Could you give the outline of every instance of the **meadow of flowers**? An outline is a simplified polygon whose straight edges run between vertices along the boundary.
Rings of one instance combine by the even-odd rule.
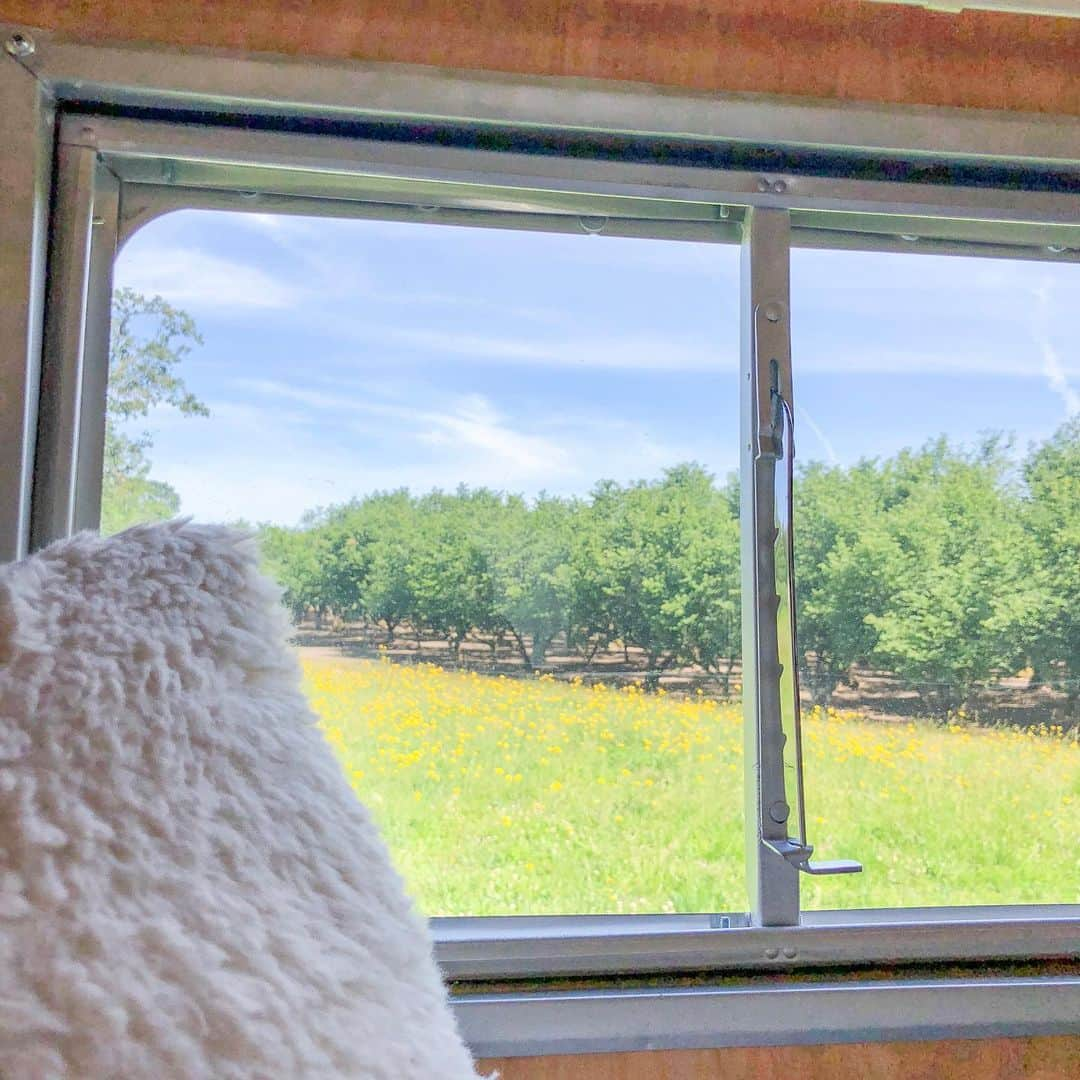
[[[373,661],[304,660],[306,687],[325,733],[357,793],[374,813],[412,892],[427,915],[708,911],[745,910],[741,707],[708,699],[556,682],[549,677],[514,679]],[[1080,901],[1080,862],[1070,844],[1080,818],[1080,744],[1059,730],[984,729],[963,724],[882,723],[831,710],[814,712],[804,721],[809,829],[821,857],[855,857],[866,865],[863,875],[802,880],[806,907],[828,907]]]

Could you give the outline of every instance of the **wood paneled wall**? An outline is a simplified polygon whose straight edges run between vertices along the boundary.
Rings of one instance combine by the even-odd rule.
[[[1080,115],[1080,19],[1034,17],[975,11],[952,14],[853,0],[308,0],[0,0],[0,18],[57,30],[86,39],[144,41],[502,71],[640,81],[705,91],[743,91],[894,103],[964,106]]]
[[[1065,1037],[887,1044],[864,1044],[661,1052],[503,1059],[481,1062],[482,1073],[497,1069],[501,1080],[1022,1080],[1077,1080],[1080,1076],[1080,1039]]]
[[[1080,115],[1080,20],[1023,17],[981,12],[952,15],[845,0],[309,0],[0,0],[0,19],[53,30],[84,40],[146,42],[333,58],[401,62],[517,73],[633,80],[701,91],[755,92],[889,103],[962,106]],[[1036,1039],[740,1049],[510,1059],[483,1063],[510,1080],[786,1080],[1077,1080],[1080,1076],[1080,1037]]]

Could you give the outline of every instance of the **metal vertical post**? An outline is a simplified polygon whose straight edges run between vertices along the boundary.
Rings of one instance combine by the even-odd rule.
[[[33,46],[25,36],[4,42],[5,54],[0,54],[0,144],[0,192],[0,336],[0,463],[0,561],[19,558],[27,551],[30,529],[30,503],[39,382],[54,109],[41,85],[18,58]]]
[[[117,251],[121,186],[119,180],[104,164],[98,163],[95,178],[91,245],[85,316],[79,431],[76,465],[73,529],[97,529],[100,525],[109,366],[113,270]]]
[[[97,154],[92,147],[59,143],[56,153],[48,264],[48,277],[36,452],[34,467],[30,547],[35,550],[74,531],[83,380],[83,368]]]
[[[776,403],[777,393],[790,400],[790,215],[785,209],[750,209],[743,231],[741,286],[741,484],[740,488],[743,648],[744,766],[745,770],[747,878],[753,924],[767,927],[799,924],[799,870],[770,844],[781,845],[788,839],[788,821],[791,811],[785,789],[780,647],[778,639],[778,598],[775,547],[777,532],[775,481],[777,458],[781,448]]]

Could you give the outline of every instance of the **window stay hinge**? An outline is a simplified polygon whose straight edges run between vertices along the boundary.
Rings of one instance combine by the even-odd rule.
[[[778,618],[778,637],[786,628],[792,673],[788,686],[794,739],[794,772],[798,837],[761,836],[761,843],[802,872],[813,875],[830,875],[862,872],[863,867],[858,861],[847,859],[810,862],[815,848],[807,840],[801,706],[798,667],[799,650],[797,630],[794,552],[794,415],[791,401],[790,330],[787,323],[788,311],[786,304],[777,301],[762,305],[754,311],[754,337],[758,370],[765,376],[768,395],[768,409],[762,408],[759,418],[759,452],[772,454],[776,460],[784,459],[785,492],[782,500],[777,500],[778,524],[773,541],[782,544],[786,574],[786,618]],[[768,809],[774,823],[783,824],[790,814],[787,805],[775,805]],[[766,341],[772,346],[766,352],[761,347]],[[781,612],[781,599],[778,595],[777,615]],[[781,661],[778,673],[783,674],[784,665]]]

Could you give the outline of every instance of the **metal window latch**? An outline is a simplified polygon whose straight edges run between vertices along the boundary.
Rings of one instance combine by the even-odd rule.
[[[863,867],[859,862],[852,860],[830,860],[813,863],[810,860],[814,850],[813,845],[802,843],[789,837],[785,840],[779,841],[762,840],[765,846],[790,862],[800,871],[812,875],[830,875],[862,872]]]
[[[810,862],[815,848],[807,840],[805,803],[801,705],[798,666],[799,653],[797,631],[794,550],[794,418],[790,395],[790,367],[783,368],[781,359],[770,355],[768,377],[768,410],[763,409],[761,449],[784,459],[785,495],[777,504],[778,518],[776,540],[783,546],[787,585],[783,599],[777,596],[778,636],[786,629],[787,639],[783,644],[790,650],[778,668],[783,675],[786,660],[792,666],[788,689],[792,720],[797,829],[797,838],[760,837],[762,844],[786,860],[801,872],[813,875],[830,875],[862,872],[863,866],[855,860],[834,860]],[[759,339],[766,336],[773,325],[783,323],[787,312],[781,304],[767,304],[756,313],[756,331]],[[772,822],[782,826],[791,815],[785,799],[769,808]],[[781,611],[786,601],[786,628]]]

